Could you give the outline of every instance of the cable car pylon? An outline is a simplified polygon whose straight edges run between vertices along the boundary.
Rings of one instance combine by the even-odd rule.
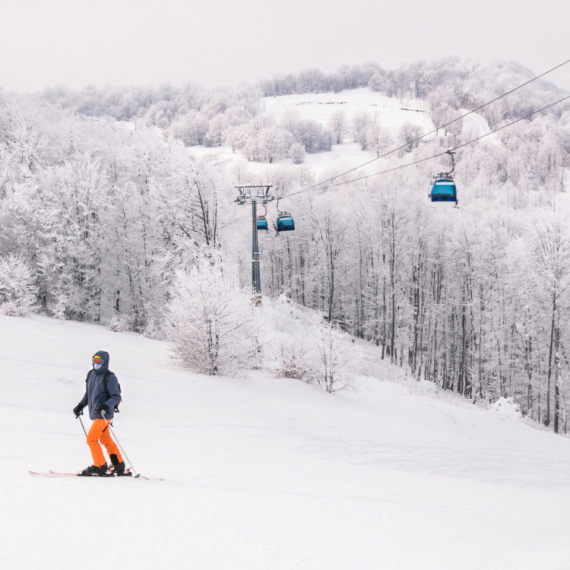
[[[272,185],[240,185],[236,187],[239,193],[235,201],[239,205],[251,204],[252,208],[252,288],[255,295],[261,295],[260,262],[260,257],[258,237],[258,229],[268,229],[260,226],[260,222],[265,219],[265,226],[267,226],[267,221],[265,216],[257,217],[257,203],[265,206],[275,198],[268,193]]]

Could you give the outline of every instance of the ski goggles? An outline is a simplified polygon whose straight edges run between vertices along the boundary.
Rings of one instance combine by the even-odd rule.
[[[99,357],[95,357],[92,359],[92,363],[95,364],[102,364],[102,359]]]

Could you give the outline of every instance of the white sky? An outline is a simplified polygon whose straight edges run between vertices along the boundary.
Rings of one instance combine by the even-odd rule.
[[[566,0],[407,0],[286,0],[279,2],[267,0],[20,0],[0,0],[0,86],[21,91],[38,89],[59,83],[79,88],[88,84],[144,84],[168,81],[178,84],[191,80],[210,86],[250,81],[316,67],[330,72],[342,65],[373,61],[391,69],[402,63],[451,55],[480,56],[518,61],[538,74],[570,58],[570,2]],[[570,68],[570,64],[548,78],[570,90]]]

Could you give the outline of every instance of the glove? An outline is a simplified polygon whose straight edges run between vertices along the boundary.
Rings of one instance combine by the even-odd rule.
[[[95,413],[100,414],[101,414],[102,410],[106,415],[109,414],[109,408],[107,404],[100,404],[102,405],[98,405],[95,410]]]
[[[83,415],[83,409],[84,407],[80,404],[79,404],[73,409],[73,413],[74,413],[76,418],[77,418],[81,415]]]

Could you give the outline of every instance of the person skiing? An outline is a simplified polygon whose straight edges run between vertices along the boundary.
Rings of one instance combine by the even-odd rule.
[[[109,455],[115,474],[120,476],[125,474],[125,464],[117,446],[111,437],[108,427],[114,416],[115,407],[121,400],[121,394],[119,384],[116,375],[109,371],[110,355],[104,351],[98,351],[92,358],[93,369],[88,373],[86,380],[86,391],[80,402],[73,410],[76,418],[83,414],[84,407],[89,405],[89,417],[93,422],[87,436],[87,442],[92,454],[93,464],[82,471],[79,475],[86,476],[108,476],[108,466],[101,447],[100,442],[104,445]],[[106,415],[103,419],[102,411]]]

